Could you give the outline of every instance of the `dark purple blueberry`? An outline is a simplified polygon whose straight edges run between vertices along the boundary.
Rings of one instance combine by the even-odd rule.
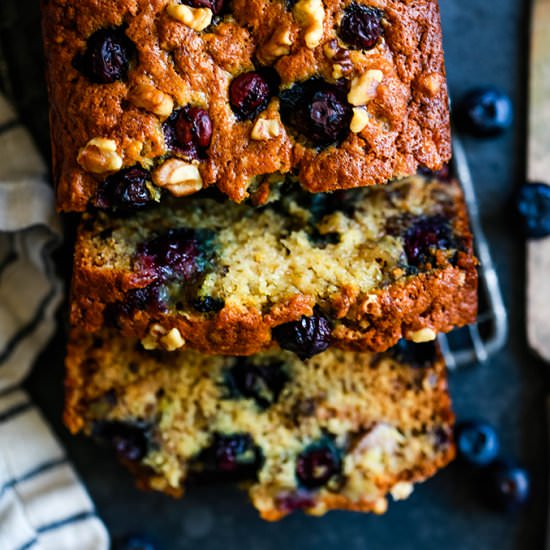
[[[206,152],[211,142],[213,129],[211,120],[207,111],[197,107],[187,106],[175,112],[163,123],[163,128],[166,144],[169,149],[182,155],[190,159],[198,159],[206,157]]]
[[[327,83],[319,79],[311,79],[305,82],[296,84],[280,93],[280,111],[283,122],[317,145],[325,145],[345,139],[349,132],[349,125],[353,114],[351,106],[347,101],[345,90],[338,86]]]
[[[314,496],[304,493],[297,492],[299,493],[290,493],[279,495],[276,499],[276,508],[286,513],[291,513],[300,510],[306,510],[315,506],[316,502]]]
[[[251,120],[267,107],[271,94],[271,90],[268,82],[264,76],[257,72],[248,72],[240,75],[234,78],[230,85],[229,92],[229,99],[232,109],[240,120]]]
[[[147,536],[142,534],[131,534],[120,538],[113,541],[113,550],[155,550],[156,547],[152,540]]]
[[[445,164],[441,169],[435,171],[423,166],[418,166],[418,174],[422,175],[428,178],[434,178],[440,181],[444,182],[448,182],[452,180],[452,173],[449,164]]]
[[[402,339],[394,347],[390,349],[388,353],[398,361],[416,368],[430,368],[434,363],[438,356],[436,342],[415,343]]]
[[[227,382],[232,392],[245,398],[254,399],[260,408],[265,409],[276,403],[284,387],[288,381],[288,376],[284,368],[284,364],[280,362],[257,365],[253,364],[249,361],[242,359],[228,372],[228,378]]]
[[[171,229],[165,233],[139,245],[134,260],[134,270],[143,277],[160,282],[176,279],[192,280],[205,270],[207,260],[203,251],[208,245],[204,237],[200,237],[197,231],[189,228],[179,228]]]
[[[224,4],[224,0],[182,0],[183,4],[196,8],[208,8],[212,11],[215,16],[220,13],[222,9]]]
[[[508,512],[515,511],[527,502],[530,494],[530,476],[527,470],[508,461],[497,460],[487,467],[483,473],[487,492],[487,497],[490,504],[498,509]]]
[[[126,78],[128,72],[130,61],[135,55],[135,46],[120,27],[116,29],[102,29],[97,31],[88,38],[85,52],[75,57],[73,65],[91,81],[98,84],[109,84]]]
[[[142,421],[123,422],[119,421],[102,421],[96,423],[93,430],[93,435],[102,440],[110,443],[120,458],[131,461],[138,461],[143,459],[147,454],[151,445],[151,425]]]
[[[421,217],[417,219],[404,235],[404,247],[408,263],[413,266],[418,267],[428,262],[432,259],[436,249],[447,249],[451,247],[452,241],[451,228],[449,220],[440,214],[428,217]]]
[[[236,474],[246,476],[250,476],[254,475],[261,463],[261,455],[260,451],[249,434],[238,433],[229,435],[216,434],[212,444],[209,448],[202,452],[199,458],[206,469],[225,474]]]
[[[139,166],[135,166],[120,171],[108,177],[101,185],[98,192],[96,200],[96,206],[105,209],[116,209],[124,211],[137,209],[151,205],[155,202],[147,185],[151,180],[150,173]]]
[[[311,489],[322,487],[328,483],[330,479],[341,473],[342,462],[339,450],[335,446],[333,442],[329,438],[325,438],[320,441],[312,444],[303,451],[298,457],[296,463],[296,475],[301,486]]]
[[[502,91],[493,87],[480,87],[472,90],[464,96],[458,105],[456,113],[456,122],[458,127],[462,130],[478,137],[489,137],[501,134],[511,126],[513,122],[513,106],[510,97]]]
[[[455,431],[455,438],[459,456],[464,461],[475,466],[484,466],[489,464],[497,458],[500,448],[499,438],[494,428],[486,422],[482,421],[466,421],[457,425]]]
[[[520,190],[517,202],[519,211],[524,223],[524,231],[527,237],[531,239],[537,239],[544,238],[550,235],[550,185],[542,183],[529,183],[523,185]]]
[[[310,317],[303,316],[299,321],[286,323],[273,328],[273,336],[282,348],[295,352],[302,360],[308,359],[324,351],[328,348],[330,343],[331,329],[329,321],[324,317],[320,315],[315,315]]]
[[[220,298],[216,298],[209,296],[201,296],[194,299],[192,303],[193,308],[197,311],[204,313],[212,313],[221,311],[225,306],[225,301]]]
[[[342,40],[354,48],[368,50],[374,48],[383,32],[382,21],[382,13],[377,9],[360,4],[353,3],[346,8],[340,24],[339,35]]]

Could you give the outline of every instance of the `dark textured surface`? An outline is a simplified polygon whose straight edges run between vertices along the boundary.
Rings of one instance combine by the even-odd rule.
[[[146,531],[159,541],[159,549],[234,549],[249,548],[270,550],[282,547],[318,550],[322,548],[476,550],[538,549],[543,547],[546,509],[546,452],[544,367],[528,354],[525,344],[523,297],[523,245],[512,217],[511,196],[524,174],[524,111],[526,51],[527,3],[517,0],[442,0],[442,7],[450,87],[455,98],[471,86],[490,84],[501,86],[512,95],[518,111],[513,130],[497,140],[481,141],[467,139],[465,144],[473,170],[482,207],[484,225],[493,249],[511,319],[511,335],[507,348],[487,365],[465,369],[451,376],[451,387],[458,418],[485,417],[499,428],[504,454],[516,456],[532,470],[534,492],[528,508],[519,515],[505,516],[487,510],[476,492],[477,478],[456,465],[417,489],[409,501],[392,505],[388,514],[382,518],[334,512],[320,520],[297,515],[274,525],[262,523],[237,490],[217,487],[192,487],[185,499],[177,503],[164,496],[136,493],[128,475],[117,466],[108,452],[81,438],[72,439],[61,425],[63,336],[59,335],[40,360],[28,386],[63,441],[96,502],[99,511],[114,536],[131,530]],[[21,111],[45,153],[48,147],[38,28],[38,8],[36,0],[26,3],[0,0],[0,27],[4,27],[20,11],[28,23],[9,31],[2,30],[2,41],[10,53],[15,96],[20,102]],[[70,260],[66,251],[61,254],[61,264],[66,266]]]

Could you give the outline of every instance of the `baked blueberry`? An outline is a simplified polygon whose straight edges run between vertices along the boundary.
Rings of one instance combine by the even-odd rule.
[[[222,310],[225,305],[225,301],[220,298],[216,298],[209,296],[201,296],[194,299],[192,303],[193,308],[197,311],[204,313],[209,313],[218,312]]]
[[[254,399],[260,408],[265,409],[277,402],[279,396],[288,380],[288,376],[284,369],[284,364],[278,362],[259,365],[256,365],[242,358],[228,373],[228,384],[232,392],[245,398]]]
[[[258,72],[248,72],[240,75],[234,78],[230,85],[229,92],[229,98],[231,107],[239,120],[251,120],[267,107],[271,94],[271,88],[268,81],[263,75]]]
[[[296,83],[290,88],[280,93],[280,112],[282,121],[287,125],[317,145],[327,145],[334,142],[342,141],[349,134],[349,125],[353,114],[352,109],[347,100],[345,91],[342,87],[330,84],[320,79],[316,78],[300,83]]]
[[[416,368],[430,368],[433,364],[437,357],[437,348],[435,342],[416,343],[403,339],[402,339],[388,352],[398,361],[410,365]]]
[[[124,211],[138,209],[151,205],[155,202],[153,198],[148,184],[151,180],[150,173],[138,165],[122,170],[110,176],[100,185],[96,199],[96,206],[105,209],[112,209]]]
[[[428,262],[432,259],[436,249],[447,249],[451,247],[452,243],[452,233],[449,220],[440,214],[427,217],[421,217],[417,219],[404,235],[404,247],[408,263],[413,266],[418,267]]]
[[[224,0],[183,0],[182,3],[190,6],[196,8],[209,8],[213,13],[215,15],[219,14],[223,10]]]
[[[113,540],[113,550],[155,550],[155,545],[151,539],[147,536],[142,534],[130,534],[118,539]]]
[[[497,458],[500,448],[498,436],[494,428],[486,422],[480,421],[467,421],[458,424],[455,430],[455,436],[458,453],[461,459],[468,463],[477,466],[482,466],[490,464]]]
[[[330,343],[331,329],[329,321],[321,315],[315,315],[310,317],[302,316],[300,320],[283,324],[273,328],[273,335],[275,339],[283,349],[286,349],[294,352],[303,360],[310,358],[328,349]]]
[[[511,99],[502,91],[493,87],[480,87],[472,90],[466,94],[458,104],[456,122],[459,128],[478,137],[487,137],[499,135],[511,126],[513,121],[513,108]]]
[[[301,486],[310,489],[318,488],[327,484],[331,478],[341,473],[342,462],[339,450],[337,449],[331,439],[327,438],[323,439],[308,446],[298,457],[296,463],[296,476]]]
[[[91,81],[98,84],[109,84],[126,78],[131,60],[135,55],[135,47],[122,28],[114,29],[100,29],[90,36],[87,41],[86,49],[83,53],[76,56],[73,62],[74,67],[87,77]]]
[[[215,435],[212,445],[201,453],[200,460],[206,469],[228,474],[253,475],[261,464],[261,455],[260,451],[249,434],[238,433],[229,435],[219,434]]]
[[[352,3],[345,9],[338,32],[341,39],[354,48],[368,50],[374,48],[383,32],[382,21],[382,13],[377,9],[362,4]]]
[[[163,127],[166,145],[170,150],[178,153],[192,160],[205,158],[207,150],[211,142],[213,129],[211,120],[207,111],[198,107],[187,106],[177,111],[176,111],[164,122]]]
[[[314,506],[315,506],[315,501],[314,497],[306,492],[298,492],[296,493],[291,493],[279,495],[276,500],[276,507],[284,512],[291,513],[298,510],[305,510]]]
[[[523,219],[524,223],[524,230],[527,237],[533,239],[537,239],[546,237],[550,235],[550,185],[542,183],[529,183],[522,186],[519,192],[517,204],[519,212]]]
[[[491,464],[484,473],[489,503],[499,509],[510,512],[516,510],[528,500],[530,493],[530,479],[529,472],[525,469],[508,461],[499,460]]]
[[[116,421],[104,421],[95,423],[93,431],[93,435],[102,440],[110,443],[120,458],[130,461],[138,461],[144,458],[147,454],[151,445],[151,425],[143,421],[131,421],[126,422]]]

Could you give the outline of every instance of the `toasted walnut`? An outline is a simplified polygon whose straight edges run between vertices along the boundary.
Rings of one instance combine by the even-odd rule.
[[[185,341],[177,328],[173,328],[169,331],[159,324],[155,323],[150,328],[148,334],[140,341],[144,349],[149,351],[162,348],[168,351],[174,351],[185,346]]]
[[[160,341],[163,347],[168,351],[174,351],[181,348],[185,346],[185,341],[182,336],[180,332],[177,328],[172,328],[168,333],[160,338]]]
[[[154,183],[159,187],[167,189],[173,196],[180,197],[190,195],[202,189],[203,185],[202,178],[197,165],[179,159],[173,158],[166,161],[153,172],[152,177]]]
[[[404,500],[408,498],[412,494],[414,487],[412,483],[403,481],[394,485],[390,491],[390,493],[395,501]]]
[[[159,116],[166,118],[170,116],[174,107],[174,102],[171,96],[165,93],[151,85],[147,84],[138,84],[129,91],[128,100],[136,106],[147,110]]]
[[[291,32],[289,28],[282,27],[275,30],[269,39],[260,49],[258,53],[258,58],[261,63],[266,64],[272,63],[274,61],[278,58],[289,54],[291,50],[292,42]]]
[[[280,136],[282,132],[282,127],[280,121],[276,119],[267,119],[259,116],[251,132],[251,139],[259,141],[263,141],[268,140]]]
[[[308,48],[312,49],[320,44],[324,32],[323,25],[325,17],[325,11],[322,0],[299,0],[294,7],[294,14],[298,22],[304,29],[304,39]]]
[[[335,80],[339,80],[341,78],[349,76],[353,70],[353,62],[350,56],[350,51],[342,47],[341,47],[336,39],[331,39],[324,47],[324,51],[327,58],[332,61],[333,65],[332,70],[332,76]]]
[[[444,78],[441,74],[437,73],[432,73],[428,74],[419,76],[419,85],[421,90],[432,97],[436,96],[440,92],[441,88],[444,83]]]
[[[368,102],[376,97],[376,93],[379,85],[382,81],[384,76],[381,70],[368,70],[363,74],[353,79],[351,83],[351,87],[348,96],[348,100],[352,105],[357,106],[366,105]]]
[[[212,21],[213,13],[211,9],[207,8],[194,8],[186,5],[178,4],[170,4],[167,8],[168,15],[174,19],[197,31],[202,31],[210,25]]]
[[[423,328],[416,331],[411,331],[407,333],[407,339],[415,343],[423,343],[433,341],[437,338],[437,333],[433,329],[429,328]]]
[[[363,108],[359,107],[353,107],[353,115],[352,119],[350,123],[350,128],[353,133],[359,133],[367,126],[369,119],[369,115],[367,111]]]
[[[101,174],[121,170],[123,163],[122,157],[117,152],[117,144],[113,139],[99,138],[93,138],[84,147],[80,149],[77,159],[78,162],[83,169],[94,174]]]

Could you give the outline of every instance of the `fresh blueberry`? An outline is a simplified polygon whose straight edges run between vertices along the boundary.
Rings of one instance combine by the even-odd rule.
[[[125,211],[143,208],[155,203],[147,184],[151,181],[150,173],[139,166],[135,166],[120,171],[108,177],[101,185],[98,192],[96,200],[96,206],[105,209],[112,209]]]
[[[279,362],[260,365],[253,364],[249,361],[242,359],[228,372],[228,384],[233,393],[246,398],[254,399],[260,408],[265,409],[276,403],[284,387],[288,381],[288,376],[284,369],[284,364]]]
[[[129,67],[130,61],[135,54],[135,47],[122,28],[115,29],[102,29],[97,31],[88,38],[85,52],[75,57],[73,65],[91,81],[98,84],[109,84],[126,78]]]
[[[183,0],[182,3],[190,6],[196,8],[208,8],[212,11],[215,16],[220,13],[222,9],[224,4],[224,0]]]
[[[310,317],[302,316],[300,320],[283,324],[278,326],[273,329],[273,335],[275,339],[283,349],[286,349],[294,352],[303,360],[310,358],[328,349],[330,343],[331,329],[329,321],[324,317],[320,315],[315,315]]]
[[[487,137],[499,135],[511,126],[513,121],[513,108],[511,100],[504,92],[493,87],[484,87],[474,89],[465,95],[458,105],[456,122],[460,129],[479,137]]]
[[[487,491],[487,495],[490,504],[499,509],[510,512],[516,510],[528,500],[530,493],[530,479],[529,472],[525,469],[511,462],[498,460],[494,462],[488,467],[484,473]]]
[[[194,299],[192,303],[193,308],[197,311],[204,313],[209,313],[218,312],[222,310],[225,306],[225,301],[220,298],[216,298],[209,296],[201,296]]]
[[[468,421],[458,424],[455,430],[456,434],[455,436],[458,453],[461,459],[468,463],[478,466],[484,466],[489,464],[497,458],[500,448],[498,436],[494,428],[486,422],[480,421]]]
[[[347,101],[345,90],[339,86],[330,84],[318,79],[311,79],[305,82],[295,84],[290,88],[281,92],[280,97],[280,113],[283,122],[317,145],[327,145],[334,142],[340,142],[348,135],[350,122],[353,114],[352,109]]]
[[[438,356],[437,351],[437,347],[435,342],[415,343],[402,339],[394,347],[390,349],[388,353],[398,361],[416,368],[430,368]]]
[[[251,120],[267,107],[271,94],[271,89],[268,80],[258,72],[249,72],[240,75],[233,79],[230,85],[229,92],[230,105],[237,116],[240,120]]]
[[[309,489],[318,488],[326,485],[331,478],[337,475],[341,472],[342,463],[339,450],[337,449],[331,439],[327,438],[323,439],[308,446],[298,457],[296,463],[296,475],[299,482],[302,486]]]
[[[133,462],[141,460],[146,456],[151,445],[151,425],[143,421],[130,421],[126,422],[118,421],[102,421],[96,423],[93,430],[93,435],[102,440],[110,443],[120,458]]]
[[[150,538],[142,534],[130,534],[118,539],[114,540],[113,550],[154,550],[156,549],[155,545]]]
[[[382,21],[382,13],[377,9],[360,4],[354,3],[347,7],[340,23],[339,35],[342,40],[354,48],[368,50],[374,48],[383,32]]]
[[[538,239],[546,237],[550,235],[550,185],[542,183],[529,183],[522,186],[519,192],[518,201],[518,210],[524,221],[524,230],[528,238],[534,239]]]
[[[433,257],[435,249],[446,249],[451,248],[452,242],[452,234],[450,223],[448,219],[441,215],[433,215],[435,216],[423,217],[418,218],[406,232],[404,238],[404,247],[408,263],[413,266],[418,267],[430,261]]]
[[[207,150],[211,142],[213,129],[211,120],[207,111],[203,109],[196,107],[187,106],[175,112],[164,122],[163,127],[166,145],[171,150],[193,160],[205,158]]]
[[[211,446],[201,453],[200,460],[207,469],[226,474],[236,474],[246,476],[254,475],[261,463],[261,455],[260,451],[249,434],[239,433],[227,435],[216,434]]]

